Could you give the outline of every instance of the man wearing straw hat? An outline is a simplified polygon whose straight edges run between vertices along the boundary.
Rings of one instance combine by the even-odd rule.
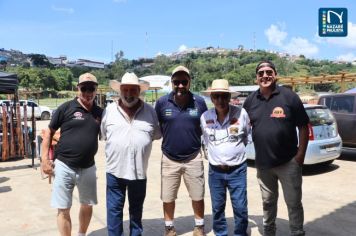
[[[234,220],[235,224],[234,231],[234,235],[245,236],[248,224],[247,197],[247,191],[246,187],[247,183],[247,166],[246,162],[245,149],[247,142],[247,137],[250,130],[249,119],[246,111],[236,106],[229,104],[231,96],[237,96],[239,93],[230,91],[228,81],[223,79],[217,79],[212,82],[212,87],[202,93],[210,96],[213,103],[214,107],[205,112],[201,117],[201,124],[203,132],[204,142],[207,149],[209,164],[209,185],[212,205],[213,223],[213,230],[215,234],[221,236],[228,235],[228,231],[227,222],[225,217],[226,195],[226,190],[230,192],[230,197],[234,215]]]
[[[193,235],[198,236],[204,235],[204,174],[203,161],[201,153],[201,138],[200,117],[207,109],[205,102],[202,98],[190,92],[191,78],[189,70],[183,66],[178,66],[173,70],[171,78],[173,91],[169,94],[160,98],[157,102],[155,107],[161,127],[163,135],[162,148],[163,155],[161,165],[161,198],[163,202],[163,207],[165,223],[165,236],[175,236],[176,232],[173,224],[175,207],[175,203],[182,176],[183,178],[191,199],[195,220],[195,225]]]
[[[55,174],[52,193],[51,206],[58,209],[57,220],[58,227],[61,236],[70,236],[72,227],[70,215],[70,211],[72,203],[72,195],[75,185],[78,189],[80,202],[79,221],[79,236],[84,236],[86,232],[90,222],[92,214],[92,205],[97,204],[96,171],[94,157],[98,148],[98,138],[102,109],[96,105],[94,101],[98,84],[95,76],[89,73],[85,73],[79,77],[78,88],[78,97],[59,106],[53,116],[47,129],[45,130],[42,145],[42,160],[41,165],[45,174]],[[48,159],[50,144],[55,133],[60,127],[60,137],[55,152],[54,171],[52,161]]]
[[[101,125],[101,130],[102,138],[106,140],[105,152],[106,156],[107,202],[107,227],[109,236],[117,236],[124,235],[123,228],[123,209],[125,201],[126,189],[128,193],[130,223],[130,235],[137,236],[143,234],[142,217],[143,205],[146,193],[148,160],[151,154],[152,144],[153,140],[159,139],[161,136],[160,128],[155,110],[148,104],[142,101],[139,97],[141,92],[147,90],[149,86],[146,84],[140,83],[138,77],[133,73],[125,73],[122,78],[121,83],[115,80],[110,81],[111,88],[120,94],[119,100],[107,106],[104,112]]]

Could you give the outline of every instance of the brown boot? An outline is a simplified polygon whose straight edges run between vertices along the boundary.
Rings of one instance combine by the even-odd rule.
[[[176,233],[176,231],[174,226],[165,226],[165,236],[174,236],[178,235]]]
[[[205,236],[204,227],[204,225],[198,225],[200,226],[196,226],[194,227],[193,236]]]

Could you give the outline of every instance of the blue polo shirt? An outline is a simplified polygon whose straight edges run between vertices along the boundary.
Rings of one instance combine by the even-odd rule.
[[[200,117],[207,109],[206,103],[202,97],[190,93],[190,98],[187,107],[181,108],[174,102],[173,93],[172,91],[171,93],[162,97],[157,100],[155,108],[160,124],[163,136],[162,147],[162,152],[169,158],[175,161],[183,161],[191,158],[191,156],[199,151],[201,147],[201,137],[202,133],[200,125]]]

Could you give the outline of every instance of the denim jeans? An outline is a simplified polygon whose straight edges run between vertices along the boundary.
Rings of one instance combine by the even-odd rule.
[[[108,236],[124,236],[123,227],[123,210],[125,201],[126,191],[127,188],[128,194],[129,207],[130,229],[130,236],[137,236],[142,235],[143,231],[142,221],[142,217],[143,205],[146,193],[146,188],[147,180],[129,180],[118,178],[112,175],[113,174],[106,173],[107,183],[107,194],[106,198],[107,208],[107,222]]]
[[[233,210],[235,227],[234,228],[234,236],[245,236],[247,235],[246,231],[248,226],[247,194],[247,163],[245,162],[237,168],[231,171],[226,172],[217,170],[211,166],[209,166],[209,185],[212,204],[213,222],[213,230],[216,236],[228,236],[228,229],[225,215],[226,197],[226,189],[230,190],[229,191]]]

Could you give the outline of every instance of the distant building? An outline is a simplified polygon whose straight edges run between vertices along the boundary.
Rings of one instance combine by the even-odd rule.
[[[75,64],[76,65],[88,67],[93,68],[105,69],[103,68],[105,67],[104,62],[100,62],[84,59],[78,59]]]

